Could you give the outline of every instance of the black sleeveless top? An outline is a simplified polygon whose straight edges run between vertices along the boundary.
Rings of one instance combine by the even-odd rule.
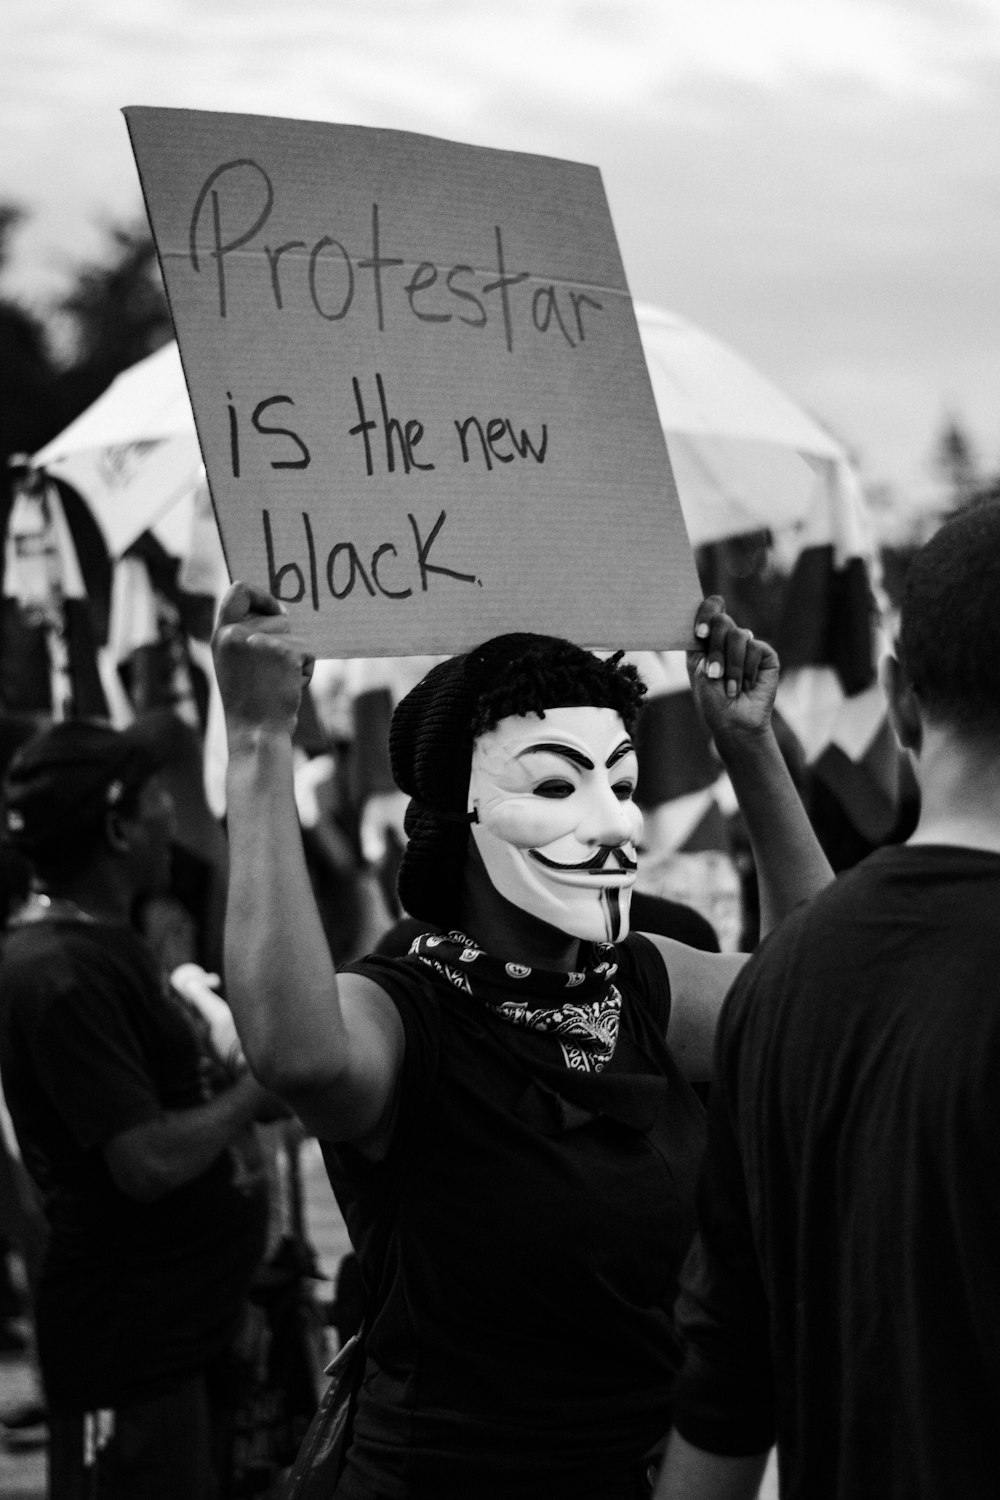
[[[693,1230],[694,1185],[703,1142],[702,1108],[664,1043],[671,1000],[664,962],[649,940],[633,934],[619,948],[620,1030],[612,1060],[599,1075],[567,1069],[555,1037],[505,1024],[414,958],[370,958],[349,967],[383,987],[398,1007],[407,1036],[399,1108],[389,1156],[373,1165],[348,1146],[323,1145],[327,1170],[369,1285],[377,1276],[389,1223],[396,1225],[368,1335],[368,1368],[357,1410],[350,1461],[337,1496],[480,1500],[551,1500],[604,1491],[666,1431],[679,1355],[672,1314],[679,1270]]]

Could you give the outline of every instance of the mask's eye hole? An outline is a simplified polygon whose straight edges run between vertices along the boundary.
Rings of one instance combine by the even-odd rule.
[[[564,779],[550,778],[538,784],[533,790],[533,795],[554,799],[562,799],[571,796],[575,789],[573,783]]]
[[[621,801],[628,801],[633,798],[635,790],[635,786],[633,782],[629,781],[619,781],[614,784],[612,789],[616,797]]]

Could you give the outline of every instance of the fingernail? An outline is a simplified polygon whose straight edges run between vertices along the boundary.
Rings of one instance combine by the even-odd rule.
[[[726,680],[726,696],[731,699],[737,695],[738,689],[738,683],[732,678]]]
[[[710,661],[707,667],[707,675],[709,679],[715,680],[721,677],[723,669],[721,663],[717,661]]]
[[[700,622],[695,627],[695,631],[694,631],[696,638],[703,639],[707,637],[709,633],[709,628],[708,624],[704,622]]]

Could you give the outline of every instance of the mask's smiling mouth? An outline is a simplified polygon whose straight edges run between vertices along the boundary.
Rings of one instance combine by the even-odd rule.
[[[566,864],[550,859],[537,850],[528,850],[529,857],[557,874],[581,874],[586,876],[601,877],[624,875],[631,876],[637,871],[637,862],[631,858],[621,846],[601,846],[586,860],[578,863]],[[618,869],[612,867],[616,862]]]

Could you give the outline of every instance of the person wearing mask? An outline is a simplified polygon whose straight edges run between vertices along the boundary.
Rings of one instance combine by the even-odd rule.
[[[744,956],[704,952],[656,935],[629,934],[629,910],[642,819],[633,799],[638,771],[632,734],[643,691],[634,668],[550,636],[507,634],[436,665],[394,710],[390,743],[394,777],[411,799],[398,887],[403,908],[429,925],[405,958],[371,957],[335,973],[310,889],[294,807],[292,732],[310,661],[278,602],[261,590],[236,583],[223,603],[213,645],[229,735],[228,813],[233,868],[226,928],[227,991],[250,1065],[318,1137],[369,1291],[367,1366],[337,1500],[623,1500],[649,1492],[651,1452],[667,1428],[680,1350],[671,1320],[676,1278],[692,1229],[694,1179],[703,1142],[702,1109],[688,1082],[706,1077],[719,1005]],[[735,626],[716,598],[699,608],[690,658],[693,686],[758,841],[766,925],[831,878],[769,727],[779,664],[772,650]]]

